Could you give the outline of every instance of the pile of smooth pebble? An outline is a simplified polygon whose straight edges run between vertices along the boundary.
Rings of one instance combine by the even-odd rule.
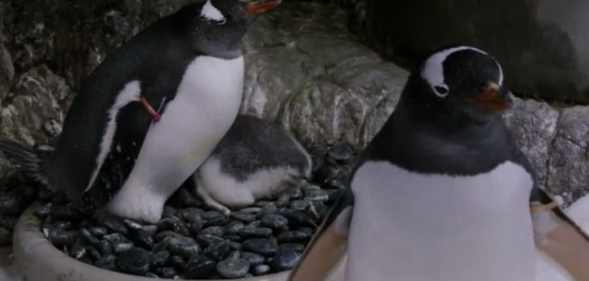
[[[329,210],[329,206],[335,201],[350,172],[354,151],[348,144],[336,145],[321,153],[315,153],[313,177],[310,182],[289,190],[275,197],[256,202],[253,206],[232,212],[229,216],[208,207],[187,188],[182,188],[167,202],[162,219],[155,225],[145,224],[100,213],[88,216],[72,207],[61,196],[38,196],[44,199],[34,212],[42,221],[41,231],[54,245],[73,258],[105,269],[156,278],[206,279],[251,277],[292,269],[301,258],[306,245]]]

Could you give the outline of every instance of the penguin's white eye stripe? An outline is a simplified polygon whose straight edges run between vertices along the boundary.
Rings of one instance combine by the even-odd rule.
[[[223,14],[212,4],[210,0],[208,0],[204,5],[202,8],[200,16],[208,20],[219,22],[223,22],[223,24],[226,20]]]
[[[460,47],[452,48],[441,51],[431,56],[425,63],[421,72],[421,77],[426,80],[435,92],[434,86],[446,85],[445,81],[443,65],[448,56],[454,53],[465,50],[471,50],[482,54],[487,55],[487,53],[479,49],[471,47],[465,46]]]

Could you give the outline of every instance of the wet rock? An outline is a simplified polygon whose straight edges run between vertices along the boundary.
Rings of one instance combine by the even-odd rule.
[[[171,216],[163,219],[159,221],[157,225],[158,229],[158,231],[164,231],[168,230],[186,236],[190,235],[190,231],[185,223],[179,218],[175,216]]]
[[[55,245],[59,247],[61,246],[73,244],[76,240],[79,234],[75,231],[69,231],[58,229],[50,229],[49,231],[48,229],[48,234],[47,238]]]
[[[245,250],[266,256],[270,256],[275,254],[278,250],[278,246],[276,240],[272,239],[264,239],[258,238],[256,239],[249,239],[243,242],[243,247]]]
[[[276,214],[269,214],[262,217],[261,222],[262,225],[270,228],[280,230],[284,229],[288,227],[288,219],[283,216]]]
[[[181,257],[189,258],[197,255],[200,251],[200,247],[194,239],[187,237],[183,237],[179,235],[175,237],[167,237],[161,242],[166,245],[168,250],[174,255],[183,256]]]
[[[270,272],[271,268],[269,265],[263,264],[259,264],[254,267],[253,272],[254,275],[262,275],[267,274]]]
[[[225,226],[224,231],[229,234],[238,234],[245,226],[242,222],[236,221],[232,221]]]
[[[309,201],[303,200],[295,200],[290,203],[290,208],[294,210],[301,211],[302,211],[306,210],[309,206]]]
[[[203,244],[203,245],[207,246],[218,243],[222,242],[225,240],[223,238],[218,236],[207,234],[201,234],[197,236],[197,240],[198,242]]]
[[[265,262],[265,260],[266,260],[264,256],[254,253],[250,252],[241,252],[241,258],[247,260],[250,265],[253,266],[259,265]]]
[[[200,258],[195,258],[190,260],[186,265],[186,269],[183,273],[184,279],[196,279],[207,278],[213,275],[217,272],[217,262],[208,258],[202,257],[198,257]]]
[[[229,242],[225,241],[220,241],[222,242],[212,244],[207,247],[204,251],[203,254],[215,260],[219,261],[225,259],[230,253],[232,249],[231,245]]]
[[[136,245],[149,249],[153,247],[155,242],[151,232],[146,230],[141,227],[140,228],[131,230],[129,236],[130,239],[135,242]]]
[[[231,256],[217,264],[217,271],[222,277],[227,278],[231,278],[231,279],[244,277],[249,271],[250,265],[246,259],[241,258],[239,252],[234,252]]]
[[[128,232],[128,229],[124,223],[120,218],[106,214],[98,214],[96,217],[97,221],[101,224],[105,226],[112,231],[116,233],[124,234],[125,236]]]
[[[271,236],[273,232],[271,228],[260,227],[246,226],[239,231],[239,234],[244,237],[249,238],[263,237],[267,237]]]
[[[141,275],[145,275],[149,271],[149,267],[151,262],[151,253],[147,251],[140,248],[133,248],[120,254],[117,260],[117,264],[119,269],[124,272]]]
[[[293,251],[302,253],[305,249],[305,245],[304,244],[292,243],[286,243],[284,244],[280,244],[280,247],[279,245],[280,250],[285,250],[287,249]]]
[[[272,260],[272,266],[275,271],[280,271],[289,270],[293,268],[299,261],[302,256],[302,252],[296,251],[295,249],[288,247],[281,247],[276,254]]]
[[[108,229],[104,227],[96,226],[94,227],[92,227],[88,228],[91,234],[97,237],[102,237],[108,234]]]
[[[124,242],[120,242],[113,244],[113,248],[114,252],[119,253],[125,252],[133,248],[134,245],[132,243]]]
[[[95,265],[101,268],[108,270],[115,270],[117,265],[116,266],[116,262],[117,258],[113,255],[107,255],[109,256],[104,256],[100,259],[95,262]]]
[[[251,222],[256,220],[258,216],[256,213],[252,213],[248,212],[239,211],[237,212],[233,212],[231,213],[231,217],[240,221],[247,223]]]
[[[202,234],[206,234],[218,236],[223,236],[225,231],[224,232],[224,228],[220,226],[212,226],[202,230],[200,233]]]
[[[172,256],[169,261],[170,265],[172,266],[179,271],[184,271],[186,267],[187,264],[185,259],[183,257],[179,256]]]
[[[171,255],[169,251],[163,250],[164,251],[160,251],[154,254],[151,261],[152,266],[156,267],[160,267],[165,265],[168,261],[169,260]]]
[[[162,268],[157,268],[156,267],[155,272],[159,277],[164,278],[173,279],[178,274],[176,270],[172,267],[160,267]]]
[[[299,242],[305,242],[309,240],[312,237],[313,233],[306,230],[295,230],[291,231],[287,231],[282,233],[278,236],[278,241],[282,243]]]
[[[212,211],[208,211],[203,214],[202,217],[205,222],[206,227],[207,226],[216,226],[225,224],[228,220],[227,216],[226,216],[222,213],[218,211]]]

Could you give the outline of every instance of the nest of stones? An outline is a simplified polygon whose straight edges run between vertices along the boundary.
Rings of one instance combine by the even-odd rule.
[[[275,197],[260,201],[247,208],[233,211],[229,216],[208,207],[187,188],[182,188],[167,202],[162,219],[155,226],[99,213],[88,216],[74,208],[61,196],[40,196],[41,203],[34,212],[41,220],[41,231],[56,247],[75,259],[104,269],[155,278],[206,279],[241,278],[285,271],[293,268],[300,259],[307,244],[341,190],[350,171],[350,163],[354,153],[349,145],[336,145],[324,152],[313,154],[314,165],[313,176],[309,183],[290,189]]]

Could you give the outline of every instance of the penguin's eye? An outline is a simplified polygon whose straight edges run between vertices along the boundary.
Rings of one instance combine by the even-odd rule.
[[[433,87],[434,90],[436,95],[440,97],[445,97],[448,95],[449,91],[449,90],[448,86],[444,85],[438,85]]]

